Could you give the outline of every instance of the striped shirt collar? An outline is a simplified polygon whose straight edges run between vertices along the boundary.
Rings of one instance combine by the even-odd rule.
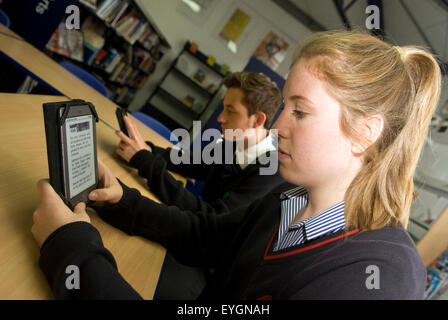
[[[277,243],[274,250],[286,249],[285,248],[303,243],[317,238],[327,234],[339,231],[345,227],[345,216],[344,214],[345,202],[341,201],[317,215],[300,221],[295,223],[292,223],[297,213],[308,204],[308,194],[305,188],[298,187],[282,193],[280,197],[281,201],[281,217]]]

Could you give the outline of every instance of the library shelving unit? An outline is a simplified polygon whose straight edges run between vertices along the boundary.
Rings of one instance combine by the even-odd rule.
[[[139,1],[133,0],[79,0],[77,4],[80,10],[81,30],[68,30],[65,25],[65,19],[56,30],[46,47],[46,53],[59,62],[67,60],[92,74],[105,84],[113,101],[124,108],[128,107],[138,89],[142,88],[147,80],[154,71],[158,63],[166,51],[170,49],[170,45],[144,11]]]
[[[408,227],[408,232],[417,244],[417,248],[427,269],[427,277],[426,299],[439,299],[441,294],[448,292],[448,174],[445,167],[448,156],[448,114],[444,117],[439,115],[432,118],[430,132],[414,176],[414,181],[416,196],[413,202]]]
[[[227,66],[217,64],[213,57],[209,57],[200,51],[194,43],[186,42],[184,47],[163,77],[145,104],[141,111],[161,121],[165,124],[172,130],[180,127],[189,130],[192,128],[192,121],[200,119],[203,114],[211,104],[222,87],[223,81],[229,71]]]

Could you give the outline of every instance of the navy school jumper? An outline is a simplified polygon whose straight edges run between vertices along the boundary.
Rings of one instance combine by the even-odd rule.
[[[104,220],[131,235],[141,236],[160,243],[165,247],[182,263],[193,266],[210,267],[217,270],[199,298],[208,300],[238,299],[423,299],[426,282],[426,270],[413,242],[401,225],[363,232],[355,230],[336,232],[297,246],[273,252],[280,219],[280,192],[291,189],[292,185],[282,185],[263,198],[229,213],[217,215],[210,209],[198,212],[184,211],[176,207],[166,207],[144,197],[135,189],[131,189],[122,184],[124,191],[123,198],[114,206],[95,209]],[[97,230],[86,222],[75,222],[59,228],[46,240],[41,250],[40,264],[57,299],[137,299],[142,297],[119,275],[114,258],[104,246]],[[80,267],[80,290],[68,290],[65,285],[67,277],[65,270],[69,264]],[[369,266],[375,266],[379,272],[379,281],[373,289]]]

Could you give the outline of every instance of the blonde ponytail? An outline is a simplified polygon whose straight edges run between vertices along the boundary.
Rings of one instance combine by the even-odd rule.
[[[412,47],[394,47],[370,35],[350,32],[324,33],[312,34],[297,51],[294,64],[303,59],[308,60],[311,69],[327,83],[327,90],[341,105],[341,126],[344,133],[352,139],[362,141],[363,137],[356,131],[356,125],[361,117],[380,114],[384,120],[383,132],[377,141],[366,150],[363,156],[363,166],[347,190],[345,197],[346,226],[368,230],[381,228],[388,224],[396,226],[399,221],[406,227],[413,196],[413,177],[428,130],[431,118],[437,106],[441,89],[441,74],[439,65],[433,56],[422,48]]]

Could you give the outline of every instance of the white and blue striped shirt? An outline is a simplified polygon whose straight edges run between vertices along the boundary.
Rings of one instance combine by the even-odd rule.
[[[273,251],[281,250],[293,246],[295,246],[327,234],[336,232],[345,228],[345,219],[344,212],[345,202],[342,201],[317,215],[300,221],[296,223],[292,223],[298,212],[308,204],[308,192],[302,187],[298,187],[293,189],[286,191],[281,194],[281,217],[277,241]]]

